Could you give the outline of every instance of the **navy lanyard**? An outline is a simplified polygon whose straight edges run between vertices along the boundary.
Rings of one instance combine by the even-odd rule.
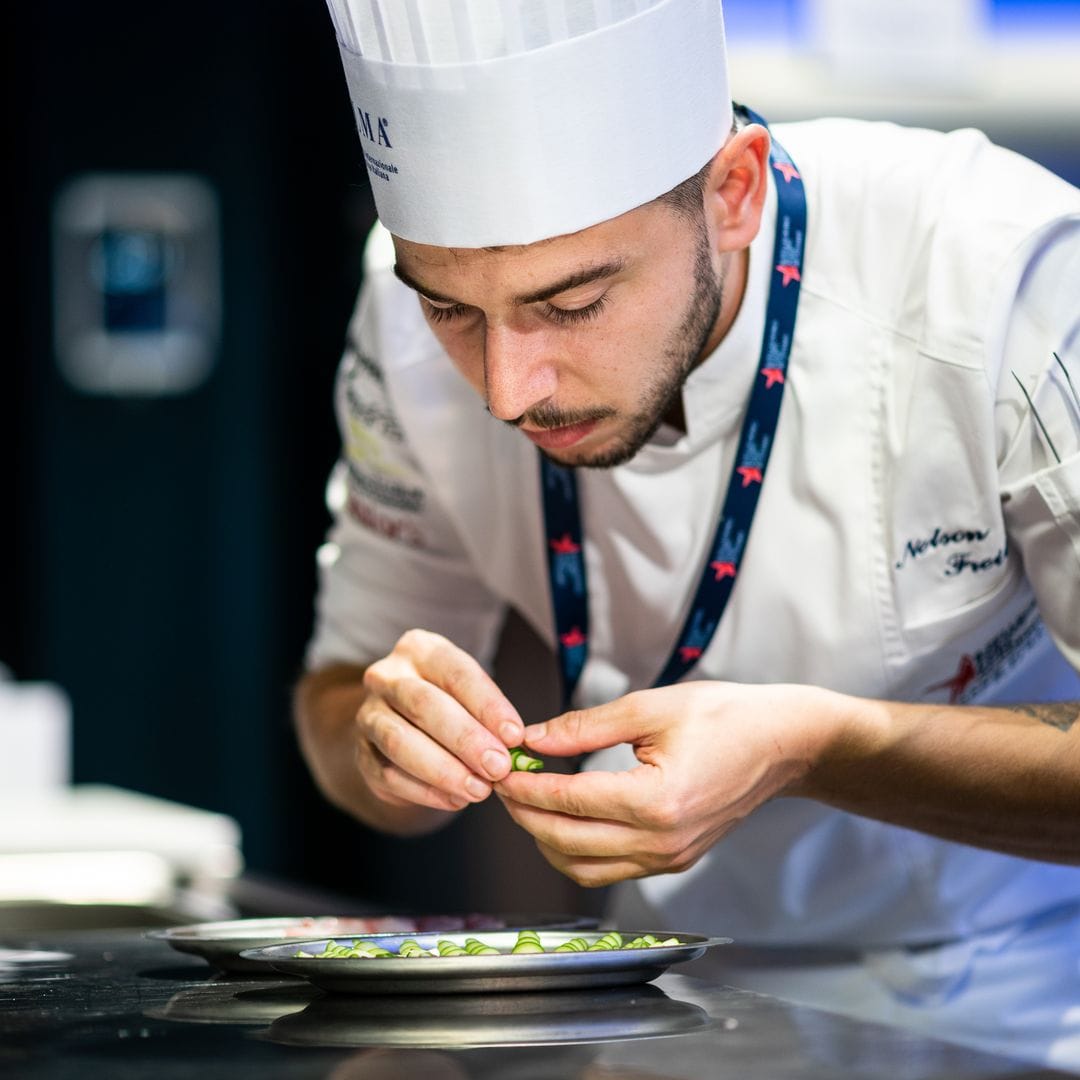
[[[778,204],[773,263],[759,367],[740,434],[733,470],[714,539],[709,549],[692,605],[672,654],[653,685],[662,687],[678,680],[690,671],[711,641],[734,587],[760,494],[778,422],[797,311],[806,232],[807,212],[804,184],[789,154],[773,139],[770,157],[778,194]],[[565,707],[569,705],[587,657],[589,622],[583,533],[574,470],[557,465],[541,455],[541,478],[550,582]],[[764,119],[746,109],[751,121],[765,125]]]

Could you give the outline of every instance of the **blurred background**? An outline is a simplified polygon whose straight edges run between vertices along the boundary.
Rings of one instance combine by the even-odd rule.
[[[0,390],[0,451],[10,466],[0,542],[0,660],[10,675],[0,702],[0,882],[4,855],[64,846],[65,831],[89,806],[48,798],[84,785],[105,785],[136,797],[103,813],[83,847],[138,846],[109,836],[140,818],[154,832],[159,799],[216,815],[212,842],[192,824],[191,843],[235,846],[251,882],[289,882],[367,910],[594,910],[600,901],[560,880],[509,827],[497,807],[483,807],[439,837],[409,842],[381,841],[323,804],[300,762],[291,729],[289,699],[311,625],[315,550],[327,525],[322,490],[338,446],[330,399],[333,376],[360,275],[361,245],[374,217],[329,17],[319,0],[191,0],[176,7],[112,0],[93,5],[60,0],[50,5],[17,5],[7,37],[13,198],[8,236],[14,239],[11,339]],[[942,128],[973,125],[1080,184],[1080,0],[727,0],[726,9],[734,94],[774,121],[829,113],[878,117]],[[532,718],[554,708],[554,667],[513,623],[500,662],[512,696]],[[230,880],[242,863],[227,858],[207,874]],[[19,891],[8,862],[9,901]]]

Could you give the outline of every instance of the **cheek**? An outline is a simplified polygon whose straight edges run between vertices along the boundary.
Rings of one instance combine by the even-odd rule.
[[[481,390],[483,389],[483,371],[484,367],[482,339],[477,335],[468,333],[452,332],[433,326],[432,331],[454,366],[466,379],[471,385]]]
[[[673,312],[664,306],[638,302],[621,305],[604,320],[577,331],[564,332],[560,344],[560,380],[570,392],[601,394],[612,401],[633,399],[644,374],[652,369],[663,350]]]
[[[628,372],[639,367],[650,368],[667,343],[673,326],[678,322],[677,314],[680,309],[677,294],[658,291],[627,308],[625,314],[603,339],[600,348],[601,355],[620,369]]]

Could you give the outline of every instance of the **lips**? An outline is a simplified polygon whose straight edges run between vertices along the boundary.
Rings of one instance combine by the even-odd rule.
[[[599,421],[591,420],[576,424],[550,429],[530,429],[522,427],[520,430],[536,445],[543,450],[556,450],[565,449],[576,444],[590,434]]]

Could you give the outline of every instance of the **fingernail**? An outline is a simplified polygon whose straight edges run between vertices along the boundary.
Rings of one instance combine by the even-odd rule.
[[[533,744],[542,740],[547,736],[547,728],[546,724],[537,724],[527,728],[525,733],[526,743]]]
[[[483,753],[481,760],[484,768],[492,780],[503,777],[510,767],[510,759],[506,751],[490,749]]]
[[[500,734],[503,741],[508,744],[516,745],[522,739],[522,729],[520,725],[508,721],[500,727]]]
[[[477,777],[470,775],[465,782],[465,788],[471,796],[478,799],[485,798],[490,792],[490,785],[486,783]]]

